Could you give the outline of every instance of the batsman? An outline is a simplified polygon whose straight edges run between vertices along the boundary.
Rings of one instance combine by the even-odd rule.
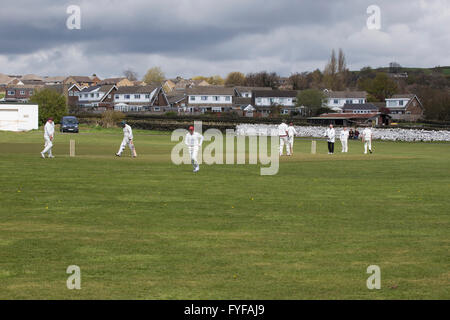
[[[131,152],[132,157],[134,158],[137,156],[135,147],[133,141],[133,135],[131,127],[125,122],[127,121],[123,121],[122,120],[121,125],[123,128],[124,137],[120,146],[118,153],[116,153],[116,156],[121,157],[122,153],[127,145],[128,145],[129,148]]]

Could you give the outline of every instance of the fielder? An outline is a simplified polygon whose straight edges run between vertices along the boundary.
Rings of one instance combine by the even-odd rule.
[[[196,132],[194,132],[194,127],[190,125],[189,130],[189,131],[186,135],[185,139],[185,143],[188,147],[192,165],[193,167],[193,172],[195,173],[199,171],[199,166],[197,158],[199,149],[202,145],[204,137],[200,134]]]
[[[298,133],[294,127],[292,122],[290,122],[289,125],[287,132],[288,132],[288,139],[290,150],[290,155],[293,155],[293,147],[294,143],[295,135],[299,134]]]
[[[328,147],[328,154],[334,154],[334,150],[335,138],[336,134],[335,133],[335,129],[334,129],[332,124],[330,124],[329,128],[326,129],[325,136],[327,137]]]
[[[52,156],[52,151],[54,135],[55,130],[54,129],[54,125],[53,118],[49,117],[44,127],[44,138],[45,144],[44,149],[41,153],[41,157],[45,159],[45,153],[48,153],[48,158],[54,158],[53,154]]]
[[[133,158],[137,157],[136,156],[136,152],[135,147],[133,141],[133,135],[131,127],[124,121],[122,121],[121,124],[123,128],[124,137],[119,149],[118,153],[116,153],[116,156],[120,157],[126,146],[127,144],[131,152]]]
[[[372,144],[371,146],[372,140],[372,130],[368,127],[364,129],[362,133],[362,140],[364,143],[364,154],[367,154],[367,148],[369,151],[371,155],[372,153]]]
[[[284,145],[286,145],[286,152],[289,157],[290,155],[290,150],[288,140],[288,127],[285,122],[286,121],[282,121],[282,122],[278,127],[279,134],[280,140],[280,156],[284,155],[283,154]]]
[[[347,127],[344,127],[340,134],[340,139],[342,146],[342,151],[343,153],[347,153],[348,151],[348,146],[349,130],[348,132]]]

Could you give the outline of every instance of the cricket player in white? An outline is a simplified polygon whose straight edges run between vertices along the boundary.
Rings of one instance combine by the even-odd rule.
[[[53,154],[52,156],[52,151],[54,135],[55,130],[54,129],[54,125],[53,118],[49,118],[44,127],[44,137],[45,145],[44,149],[41,153],[41,157],[45,159],[45,153],[48,153],[48,158],[54,158]]]
[[[288,157],[290,154],[288,139],[288,127],[284,120],[278,127],[279,134],[280,140],[280,156],[282,156],[284,147],[286,144],[286,150]]]
[[[287,132],[288,132],[288,139],[290,150],[290,155],[294,154],[293,153],[293,150],[295,135],[299,134],[298,133],[294,127],[292,122],[290,122],[289,125]]]
[[[348,146],[349,130],[348,132],[347,127],[344,127],[340,134],[340,139],[342,146],[342,152],[347,153],[348,151]]]
[[[364,143],[364,154],[367,154],[367,149],[372,155],[372,144],[371,146],[372,138],[372,130],[368,127],[364,129],[362,133],[362,139]]]
[[[123,127],[123,131],[124,137],[119,149],[118,153],[116,153],[116,156],[120,157],[126,146],[127,144],[131,152],[132,156],[132,157],[136,157],[135,147],[134,146],[133,139],[133,135],[131,127],[124,121],[121,122],[121,123]]]
[[[332,124],[330,124],[329,128],[326,129],[325,136],[327,137],[328,147],[328,154],[333,154],[334,152],[335,134],[335,129],[334,129]]]
[[[199,149],[202,145],[204,137],[200,134],[198,132],[194,132],[194,127],[190,125],[189,130],[189,131],[186,135],[185,139],[185,143],[188,147],[192,165],[193,165],[193,172],[195,173],[199,171],[199,166],[197,158]]]

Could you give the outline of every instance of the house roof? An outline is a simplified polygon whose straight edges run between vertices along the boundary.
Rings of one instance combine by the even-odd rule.
[[[318,117],[313,117],[310,119],[355,119],[359,118],[363,119],[367,119],[375,117],[379,115],[378,113],[355,114],[352,113],[324,113],[326,114],[322,114]]]
[[[367,103],[363,104],[344,104],[343,109],[344,110],[378,110],[379,108],[375,105],[371,103]]]
[[[170,104],[179,102],[186,98],[186,95],[182,94],[177,94],[179,95],[167,95],[168,102],[170,103]]]
[[[79,83],[81,82],[82,83],[90,83],[94,82],[92,78],[91,80],[91,77],[87,76],[70,76],[65,79],[67,79],[71,78],[75,81]]]
[[[391,98],[387,98],[386,100],[395,99],[411,99],[415,97],[415,94],[395,94],[397,95],[393,95]]]
[[[336,98],[340,99],[345,98],[366,98],[367,96],[367,92],[363,91],[326,91],[324,93],[327,98]]]
[[[160,86],[151,85],[148,85],[144,86],[129,86],[119,87],[115,94],[149,94],[159,87]]]
[[[258,87],[240,86],[235,86],[234,89],[235,89],[239,92],[245,92],[258,90],[259,91],[267,90],[269,91],[274,90],[270,87]]]
[[[104,92],[108,92],[115,86],[113,85],[108,85],[100,86],[102,85],[97,85],[95,86],[87,87],[80,91],[82,93],[89,93],[95,91]]]
[[[28,74],[21,77],[22,82],[24,80],[26,80],[41,81],[45,80],[43,78],[34,74]]]
[[[99,85],[103,85],[116,84],[121,81],[127,79],[126,77],[119,77],[115,78],[108,78],[103,80],[98,83]]]
[[[187,94],[190,95],[234,95],[234,89],[229,87],[215,86],[195,86],[197,87],[188,88],[187,90]]]
[[[288,97],[295,98],[297,95],[297,91],[293,90],[255,90],[253,91],[252,92],[252,96],[255,97]]]
[[[13,80],[15,79],[13,78],[8,76],[8,75],[0,73],[0,84],[7,84]]]
[[[55,76],[51,77],[45,77],[44,76],[43,81],[47,83],[48,82],[62,82],[64,81],[66,77],[62,76]]]
[[[252,100],[251,98],[241,97],[234,97],[234,103],[240,105],[245,105],[247,106],[251,104]]]

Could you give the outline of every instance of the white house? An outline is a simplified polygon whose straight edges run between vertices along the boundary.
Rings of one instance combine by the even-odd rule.
[[[30,104],[20,103],[16,104],[6,103],[0,103],[0,130],[7,131],[27,131],[31,130],[38,129],[38,105],[34,104]]]
[[[419,98],[414,94],[398,94],[386,99],[386,108],[388,108],[390,112],[391,117],[395,120],[416,121],[422,118],[424,114],[424,108]]]
[[[235,93],[233,88],[222,87],[216,86],[200,86],[187,89],[187,108],[192,112],[198,111],[203,113],[206,112],[222,112],[230,110],[233,108],[233,98]]]
[[[324,106],[333,110],[337,112],[342,112],[344,105],[355,104],[365,104],[367,97],[367,92],[363,91],[334,91],[324,90],[325,98],[323,102]]]
[[[134,111],[151,111],[160,112],[164,111],[164,107],[169,107],[169,102],[167,97],[161,86],[121,86],[114,94],[114,110],[125,112]]]
[[[103,86],[97,85],[98,86],[87,87],[83,89],[79,92],[74,92],[74,94],[78,96],[78,105],[81,107],[109,107],[113,99],[112,95],[114,90],[117,90],[117,87],[114,85],[107,85]]]

